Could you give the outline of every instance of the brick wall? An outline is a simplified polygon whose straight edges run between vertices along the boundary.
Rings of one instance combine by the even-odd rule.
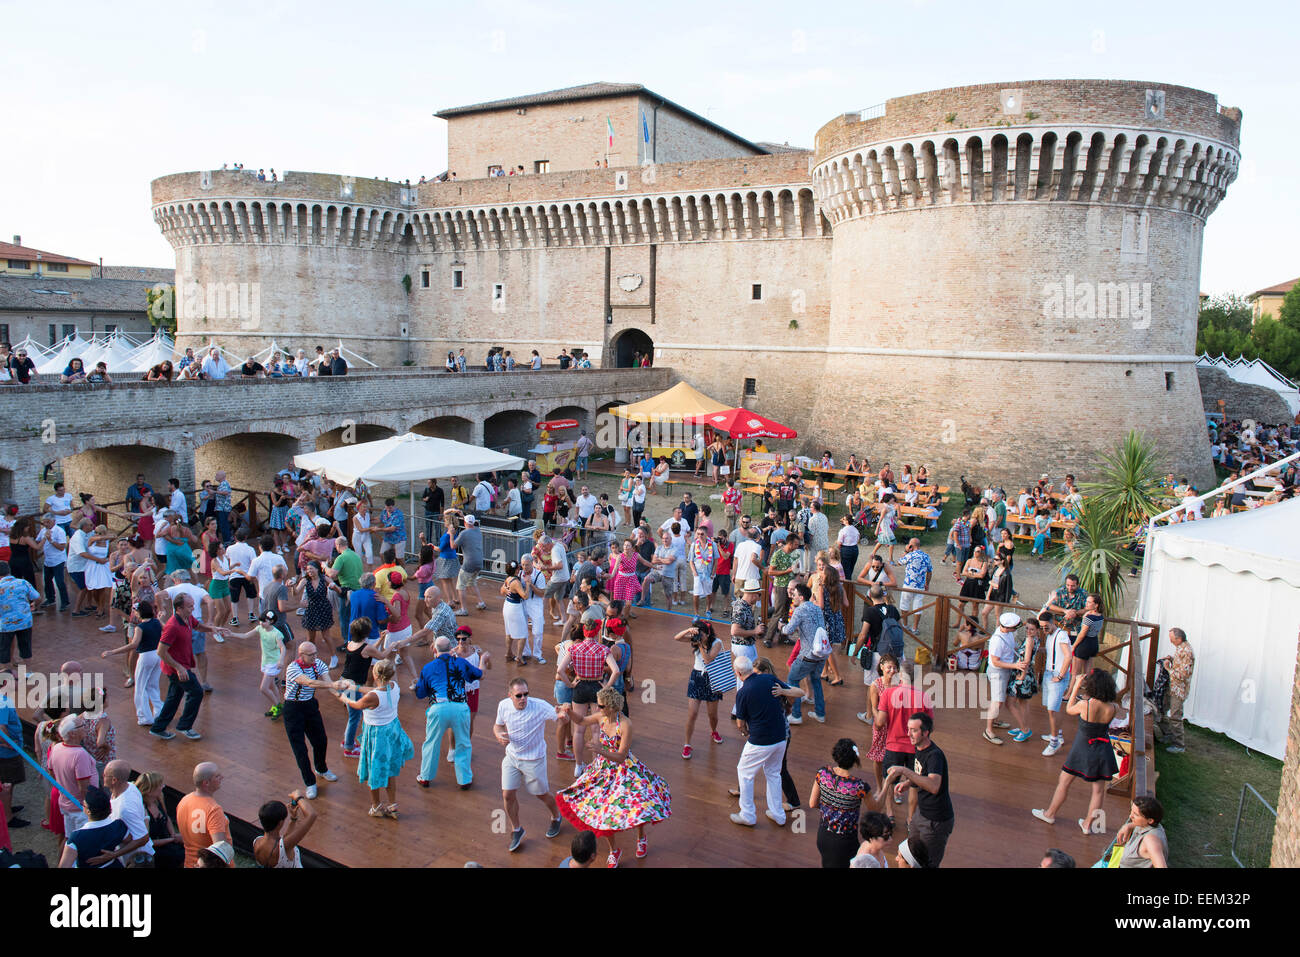
[[[1282,774],[1272,848],[1271,867],[1300,867],[1300,764],[1300,661],[1298,661],[1289,723],[1288,742]]]

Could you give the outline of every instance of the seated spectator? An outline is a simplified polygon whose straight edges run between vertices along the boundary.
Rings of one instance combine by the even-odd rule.
[[[86,382],[111,384],[112,380],[107,369],[106,362],[100,361],[96,365],[94,370],[89,373],[86,377]]]
[[[151,367],[147,373],[145,379],[147,381],[172,381],[178,376],[172,363],[169,359],[164,361]]]
[[[85,381],[86,377],[83,361],[79,357],[74,357],[70,361],[61,376],[61,382],[65,384],[75,383]]]

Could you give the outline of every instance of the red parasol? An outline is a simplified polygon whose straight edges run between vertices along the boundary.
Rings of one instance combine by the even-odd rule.
[[[695,416],[686,417],[683,421],[707,425],[717,430],[726,432],[734,439],[745,439],[757,437],[767,437],[781,439],[797,438],[797,431],[744,408],[734,408],[725,411]]]

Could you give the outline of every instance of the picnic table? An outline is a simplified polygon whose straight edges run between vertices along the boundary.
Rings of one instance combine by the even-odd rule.
[[[1006,519],[1007,524],[1020,526],[1027,525],[1032,530],[1035,524],[1035,518],[1031,516],[1021,516],[1014,513],[1008,512]],[[1052,529],[1073,529],[1077,527],[1077,522],[1073,520],[1053,520],[1049,526],[1049,537],[1051,541],[1059,543],[1063,542],[1065,536],[1059,539],[1050,537]],[[1013,539],[1031,541],[1035,538],[1033,534],[1019,533],[1013,530]]]

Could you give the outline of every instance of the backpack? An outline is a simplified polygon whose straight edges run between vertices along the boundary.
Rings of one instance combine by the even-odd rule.
[[[881,653],[890,653],[901,660],[904,650],[904,639],[905,633],[900,620],[886,615],[883,620],[881,631],[878,643]],[[883,606],[888,608],[893,606]]]

